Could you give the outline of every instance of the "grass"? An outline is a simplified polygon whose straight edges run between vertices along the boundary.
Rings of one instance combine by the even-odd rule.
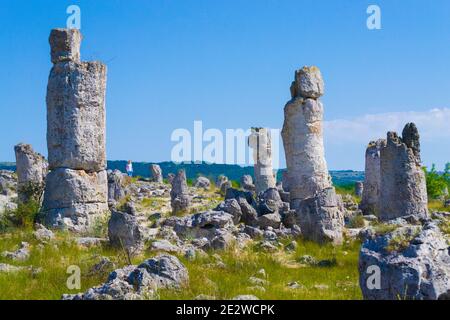
[[[227,299],[239,294],[254,294],[262,299],[360,299],[361,295],[358,283],[358,272],[357,267],[359,243],[355,242],[339,247],[328,245],[322,246],[310,242],[298,241],[298,246],[295,252],[288,252],[281,249],[275,253],[260,252],[256,245],[250,245],[244,249],[230,249],[226,251],[211,252],[208,257],[198,257],[195,261],[190,261],[181,256],[179,257],[189,270],[190,282],[189,286],[179,291],[163,290],[159,292],[161,299],[192,299],[201,294],[212,295],[220,299]],[[0,252],[16,250],[21,241],[28,241],[31,246],[31,256],[26,262],[13,262],[0,256],[0,263],[6,263],[18,266],[31,266],[43,270],[38,274],[25,270],[15,273],[0,273],[0,299],[60,299],[62,294],[84,292],[89,288],[101,284],[106,280],[107,274],[90,274],[91,267],[103,256],[108,257],[120,267],[126,264],[126,259],[121,251],[105,246],[89,248],[79,248],[68,233],[57,231],[55,240],[41,248],[39,244],[32,236],[32,229],[21,228],[11,233],[0,234]],[[81,268],[81,289],[70,290],[65,286],[69,275],[66,268],[75,264]],[[265,270],[269,284],[265,286],[266,292],[261,292],[248,287],[254,286],[248,282],[249,277],[256,276],[259,269]],[[297,262],[302,255],[310,255],[319,261],[324,259],[337,262],[327,267],[303,265]],[[148,253],[133,258],[133,263],[137,264],[154,255]],[[287,284],[295,281],[302,285],[299,289],[288,288]],[[224,263],[225,267],[216,266],[217,256]],[[326,285],[325,289],[315,288],[316,285]]]
[[[430,212],[440,211],[443,212],[450,212],[450,207],[445,207],[443,201],[437,200],[429,200],[428,205]]]
[[[291,299],[295,300],[312,299],[362,299],[358,283],[358,271],[357,267],[359,248],[359,243],[355,242],[339,247],[328,245],[321,246],[315,243],[299,241],[296,251],[292,253],[281,250],[276,253],[267,253],[259,252],[255,245],[243,250],[231,249],[217,254],[224,263],[225,268],[211,267],[217,259],[213,257],[199,258],[193,261],[182,259],[189,271],[190,283],[188,287],[178,291],[160,290],[160,299],[192,299],[201,294],[213,296],[219,299],[229,299],[240,294],[253,294],[262,299]],[[337,261],[328,267],[302,265],[296,261],[303,255],[311,255],[319,261],[324,260]],[[265,271],[269,284],[265,286],[265,291],[254,289],[248,279],[252,276],[261,277],[257,272],[262,269]],[[298,289],[291,289],[286,285],[292,282],[297,282],[303,287]],[[324,289],[315,287],[324,284]]]
[[[361,215],[356,215],[349,221],[348,226],[350,228],[361,228],[365,227],[365,220],[363,216]]]
[[[0,236],[0,251],[9,250],[15,250],[21,241],[28,241],[31,245],[31,254],[29,259],[24,262],[13,262],[3,257],[0,257],[0,263],[6,263],[18,266],[30,266],[41,269],[41,273],[33,274],[29,269],[13,273],[0,273],[0,300],[8,299],[12,300],[21,299],[31,299],[35,300],[52,299],[60,299],[63,293],[77,293],[99,284],[105,281],[105,275],[88,275],[91,267],[95,264],[100,256],[106,256],[110,257],[114,260],[118,260],[119,255],[116,251],[111,249],[102,247],[87,249],[80,248],[63,233],[59,233],[56,240],[40,248],[38,243],[33,237],[31,231],[24,229],[11,234],[4,234]],[[80,267],[81,271],[81,290],[69,290],[66,285],[67,279],[71,274],[67,274],[67,268],[72,265],[76,265]]]

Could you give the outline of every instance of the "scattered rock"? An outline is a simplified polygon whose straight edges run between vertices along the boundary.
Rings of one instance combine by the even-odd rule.
[[[209,190],[211,184],[209,179],[201,176],[197,178],[194,183],[194,187],[199,188],[206,189],[204,190]]]

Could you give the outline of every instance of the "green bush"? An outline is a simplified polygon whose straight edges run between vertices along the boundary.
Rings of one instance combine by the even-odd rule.
[[[26,203],[22,203],[18,205],[17,209],[11,210],[6,210],[4,214],[3,222],[1,223],[3,228],[7,228],[9,224],[18,227],[30,227],[34,225],[39,214],[40,210],[40,206],[38,202],[32,200]]]
[[[444,173],[439,173],[436,169],[435,165],[433,164],[429,172],[426,167],[423,168],[426,178],[427,191],[429,199],[437,199],[447,195],[446,193],[450,187],[450,163],[447,163],[445,167]]]

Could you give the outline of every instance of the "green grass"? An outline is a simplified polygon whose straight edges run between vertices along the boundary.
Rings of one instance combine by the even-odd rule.
[[[226,268],[210,267],[215,261],[214,257],[199,258],[191,262],[181,258],[189,271],[190,283],[188,287],[178,291],[160,290],[160,299],[192,299],[201,294],[213,296],[219,299],[229,299],[240,294],[253,294],[262,299],[276,300],[277,299],[362,299],[358,283],[358,272],[357,265],[358,261],[359,243],[355,242],[339,247],[334,247],[330,245],[321,246],[315,243],[299,241],[298,247],[294,253],[288,253],[281,250],[276,253],[268,253],[258,252],[255,246],[242,250],[230,249],[219,254]],[[269,284],[265,286],[265,292],[248,288],[254,286],[247,280],[252,276],[256,276],[260,268],[265,270]],[[329,267],[311,266],[302,265],[296,262],[302,255],[310,255],[319,261],[326,260],[337,261]],[[287,284],[296,281],[304,287],[297,289],[288,288]],[[318,285],[327,285],[328,289],[319,289],[314,287]]]
[[[450,207],[445,207],[443,201],[437,200],[429,200],[428,205],[430,212],[439,211],[444,212],[442,211],[449,212],[450,212]]]
[[[42,269],[41,273],[35,274],[27,269],[14,273],[0,273],[0,300],[8,299],[12,300],[23,299],[43,300],[52,299],[60,299],[63,293],[75,293],[82,292],[93,286],[99,285],[105,281],[107,274],[94,275],[88,274],[93,265],[98,262],[100,256],[111,257],[111,261],[117,261],[117,265],[123,265],[125,261],[121,253],[113,249],[106,247],[101,247],[86,249],[81,248],[77,245],[64,233],[58,233],[56,240],[40,248],[38,242],[33,238],[31,230],[23,229],[18,229],[13,233],[0,235],[0,252],[7,250],[10,251],[16,250],[21,241],[28,241],[31,245],[31,254],[29,260],[22,262],[14,262],[6,258],[0,256],[0,263],[5,263],[18,266],[31,266]],[[66,273],[67,269],[71,265],[76,265],[80,267],[81,271],[81,290],[69,290],[66,285],[67,279],[70,275]]]

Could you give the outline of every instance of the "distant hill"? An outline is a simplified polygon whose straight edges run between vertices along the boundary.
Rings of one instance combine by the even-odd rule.
[[[194,179],[200,175],[205,176],[214,181],[216,177],[222,174],[228,177],[229,179],[239,181],[242,176],[246,174],[253,176],[253,167],[248,166],[244,167],[236,165],[218,164],[214,164],[200,163],[202,164],[188,163],[176,164],[172,162],[163,162],[158,163],[161,167],[164,177],[167,177],[167,173],[175,173],[181,169],[185,170],[188,179]],[[364,172],[348,170],[343,170],[341,171],[330,171],[334,185],[341,185],[352,184],[357,181],[364,181]],[[139,176],[146,177],[150,177],[150,171],[149,166],[153,163],[141,162],[134,162],[133,164],[134,174]],[[118,160],[107,162],[108,169],[114,170],[115,169],[125,172],[126,161]],[[15,163],[9,162],[0,162],[0,170],[15,170]],[[281,180],[282,169],[277,172],[278,180]]]
[[[253,167],[249,166],[244,167],[236,165],[218,164],[211,164],[203,163],[199,164],[191,163],[176,164],[172,162],[164,162],[158,163],[162,169],[164,177],[166,177],[168,173],[175,173],[181,169],[185,170],[188,179],[194,179],[200,175],[206,176],[207,177],[214,181],[216,177],[222,174],[226,176],[231,180],[239,181],[242,176],[247,174],[253,176]],[[348,170],[344,170],[342,171],[330,171],[334,184],[339,185],[351,184],[355,182],[364,180],[364,172]],[[153,163],[134,162],[133,164],[134,174],[144,177],[149,177],[150,175],[149,165]],[[117,169],[123,172],[125,172],[126,161],[108,161],[108,169]],[[277,180],[281,180],[282,173],[283,169],[277,171]]]

